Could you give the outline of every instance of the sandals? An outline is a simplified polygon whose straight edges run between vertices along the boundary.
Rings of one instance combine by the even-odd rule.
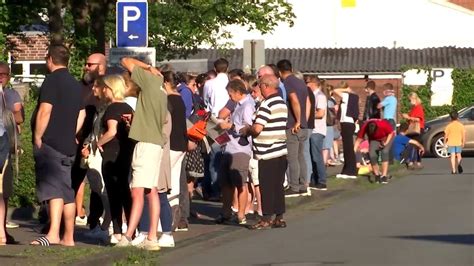
[[[273,221],[272,228],[286,228],[287,226],[286,221],[285,221],[282,219],[276,219]]]
[[[40,237],[35,240],[31,243],[30,244],[30,245],[35,246],[47,246],[60,245],[56,243],[50,243],[50,242],[46,237],[42,236],[43,237]],[[33,243],[35,241],[39,244],[35,244]]]
[[[272,227],[272,223],[267,221],[261,220],[259,222],[253,225],[248,226],[247,228],[250,230],[254,230],[271,229]]]

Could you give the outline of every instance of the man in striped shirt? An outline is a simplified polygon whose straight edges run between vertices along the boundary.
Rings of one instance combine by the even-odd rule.
[[[253,152],[254,156],[258,161],[260,190],[261,190],[263,218],[257,223],[249,227],[249,229],[257,229],[282,228],[286,227],[286,223],[283,219],[283,215],[285,211],[285,201],[283,184],[287,165],[286,127],[288,114],[288,110],[286,104],[278,93],[278,79],[273,75],[266,75],[260,78],[259,83],[262,95],[265,99],[256,111],[256,117],[252,127],[248,126],[241,129],[240,133],[244,135],[251,135],[253,138]],[[272,220],[274,214],[276,217]]]

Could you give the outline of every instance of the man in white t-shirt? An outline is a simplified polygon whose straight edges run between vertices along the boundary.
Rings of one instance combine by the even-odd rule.
[[[217,76],[213,79],[207,81],[204,86],[203,98],[207,109],[214,117],[218,117],[219,111],[225,106],[229,99],[229,96],[226,87],[229,81],[227,74],[229,62],[223,58],[219,58],[214,62],[214,66]],[[220,190],[217,178],[217,174],[220,163],[220,158],[222,153],[220,145],[214,142],[211,147],[209,166],[209,171],[205,173],[205,183],[210,185],[206,194],[211,198],[218,199],[220,195]]]
[[[214,63],[214,67],[217,74],[216,78],[207,81],[204,86],[204,101],[207,107],[207,110],[211,112],[213,116],[218,117],[219,112],[226,104],[229,98],[226,88],[229,81],[229,79],[227,75],[228,65],[229,64],[227,60],[223,58],[219,58]]]
[[[326,170],[322,154],[324,139],[326,135],[327,126],[326,123],[327,98],[321,89],[321,81],[314,75],[306,76],[306,84],[313,92],[315,99],[315,110],[310,110],[315,113],[314,128],[310,136],[310,146],[311,158],[313,166],[314,187],[318,190],[327,190],[326,181]]]

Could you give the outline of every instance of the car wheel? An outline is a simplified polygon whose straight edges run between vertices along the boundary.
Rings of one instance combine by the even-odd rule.
[[[444,134],[439,134],[433,138],[431,145],[431,151],[433,155],[439,158],[447,158],[449,155],[447,151],[447,149],[444,144]]]

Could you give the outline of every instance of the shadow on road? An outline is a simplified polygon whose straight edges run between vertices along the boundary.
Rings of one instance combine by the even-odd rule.
[[[445,235],[429,235],[407,236],[392,236],[391,238],[405,239],[412,240],[419,240],[428,241],[443,242],[455,244],[468,245],[474,245],[474,234],[449,234]]]

